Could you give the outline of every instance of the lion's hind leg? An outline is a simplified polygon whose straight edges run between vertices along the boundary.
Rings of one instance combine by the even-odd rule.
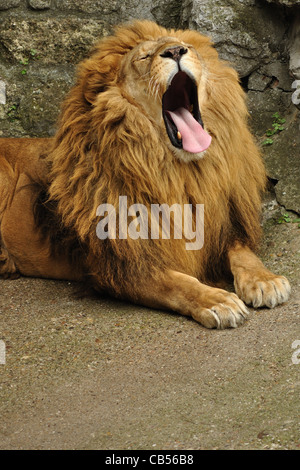
[[[194,277],[174,271],[169,271],[165,273],[162,273],[159,279],[150,279],[146,282],[138,287],[137,298],[135,299],[138,303],[154,308],[171,310],[184,315],[190,316],[205,327],[222,329],[227,328],[233,328],[242,324],[248,316],[248,311],[244,303],[234,294],[218,288],[210,287],[201,283]]]
[[[228,256],[231,270],[234,277],[234,284],[236,293],[246,304],[251,305],[255,308],[266,306],[270,308],[287,301],[290,295],[291,289],[288,280],[283,276],[276,275],[269,271],[250,249],[237,243],[233,248],[229,250]]]

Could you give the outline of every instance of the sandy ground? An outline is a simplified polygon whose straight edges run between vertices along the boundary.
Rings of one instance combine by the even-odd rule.
[[[0,364],[0,449],[257,449],[300,449],[299,387],[300,383],[300,364],[295,364],[300,358],[292,344],[300,338],[299,312],[300,308],[300,230],[296,224],[269,225],[261,254],[267,266],[275,272],[286,275],[291,281],[293,292],[289,302],[272,310],[266,309],[252,310],[249,320],[240,328],[222,331],[206,330],[190,319],[173,314],[148,309],[108,299],[87,298],[79,300],[74,297],[74,285],[70,283],[22,278],[12,281],[0,280],[0,340],[4,341],[6,352],[6,364]]]

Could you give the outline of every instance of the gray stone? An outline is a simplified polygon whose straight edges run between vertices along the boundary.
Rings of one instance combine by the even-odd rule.
[[[73,17],[59,18],[27,18],[16,17],[14,18],[6,18],[1,22],[0,37],[0,43],[4,49],[3,54],[5,59],[11,63],[18,63],[27,59],[31,62],[38,60],[42,63],[52,65],[69,63],[76,64],[85,57],[92,44],[103,36],[108,34],[108,30],[101,20],[86,19]],[[35,57],[32,57],[31,51],[36,51]]]
[[[267,2],[272,3],[274,3],[286,6],[293,6],[300,5],[300,0],[267,0]]]
[[[241,3],[246,5],[251,6],[255,5],[256,1],[257,0],[237,0]]]
[[[285,125],[285,129],[274,137],[274,143],[265,148],[265,159],[268,175],[278,181],[275,187],[277,201],[287,209],[300,213],[300,183],[299,160],[300,136],[300,112],[295,108],[288,117]]]
[[[9,136],[21,136],[25,135],[38,136],[46,136],[53,135],[55,131],[55,127],[61,104],[74,81],[74,67],[63,65],[50,68],[46,66],[42,67],[38,64],[34,64],[28,67],[27,75],[21,76],[19,68],[15,67],[8,70],[4,67],[0,67],[0,77],[3,77],[7,84],[6,91],[6,103],[2,117],[1,130],[0,135]]]
[[[264,10],[252,2],[233,2],[230,0],[195,0],[192,2],[186,0],[184,4],[183,15],[183,21],[185,26],[196,30],[211,37],[215,44],[220,56],[226,60],[230,61],[242,77],[248,75],[262,64],[269,62],[271,57],[273,61],[275,52],[280,50],[285,31],[285,25],[282,19],[277,13],[272,6],[266,5]]]
[[[272,77],[273,81],[273,88],[277,87],[281,90],[291,92],[291,87],[292,79],[289,72],[287,62],[275,61],[277,62],[271,62],[263,66],[259,69],[260,73],[266,74],[268,77]]]
[[[291,92],[292,88],[292,80],[288,71],[287,64],[283,63],[277,61],[263,66],[258,69],[250,75],[248,83],[248,91],[259,91],[261,92],[266,91],[269,89],[277,89],[280,91]]]
[[[28,72],[21,85],[22,89],[20,96],[20,101],[18,115],[23,128],[29,133],[38,136],[43,136],[54,135],[59,111],[62,103],[73,82],[74,71],[73,67],[66,68],[61,66],[49,69],[35,67]]]
[[[120,1],[116,0],[106,1],[108,0],[84,0],[86,1],[78,0],[60,0],[57,4],[58,10],[65,11],[77,11],[87,13],[100,13],[104,15],[110,14],[113,12],[118,12],[120,9]],[[135,4],[134,6],[136,7],[138,3],[137,1],[130,1]],[[122,3],[128,4],[128,0]]]
[[[257,91],[262,92],[266,90],[270,85],[272,81],[272,77],[257,71],[255,71],[250,75],[248,83],[248,90],[253,91]]]
[[[6,104],[6,85],[4,81],[0,80],[0,104]]]
[[[51,0],[29,0],[29,6],[34,9],[39,10],[49,9],[51,6]]]
[[[152,0],[152,4],[151,13],[155,21],[164,26],[170,28],[181,28],[182,26],[181,22],[182,0]]]
[[[20,0],[0,0],[0,11],[3,10],[7,10],[11,8],[18,7],[20,4]]]
[[[247,95],[248,101],[248,106],[251,118],[250,121],[251,126],[256,136],[260,137],[264,136],[265,132],[272,126],[273,119],[273,115],[276,111],[282,116],[284,116],[288,107],[291,106],[291,93],[283,93],[277,88],[269,88],[263,92],[261,91],[249,91]]]
[[[57,4],[57,9],[62,12],[67,11],[98,15],[106,22],[106,24],[111,26],[138,18],[143,19],[147,19],[155,21],[167,27],[178,27],[180,22],[182,5],[182,0],[126,0],[122,1],[118,0],[112,0],[108,2],[107,0],[87,0],[83,2],[80,0],[60,0]]]

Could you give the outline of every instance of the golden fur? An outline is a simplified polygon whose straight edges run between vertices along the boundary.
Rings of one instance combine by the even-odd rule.
[[[209,39],[193,31],[168,31],[152,22],[138,21],[117,29],[115,35],[105,38],[96,45],[89,58],[80,64],[76,83],[64,102],[56,136],[46,158],[38,158],[41,152],[36,149],[36,165],[40,168],[38,177],[31,173],[31,178],[43,188],[44,199],[36,199],[48,218],[55,221],[40,241],[46,253],[42,276],[51,277],[59,260],[63,266],[61,278],[87,278],[94,288],[107,291],[116,296],[147,305],[174,310],[185,315],[190,315],[205,326],[221,328],[241,324],[248,310],[236,295],[208,285],[232,271],[237,294],[249,304],[273,306],[288,299],[289,291],[288,281],[267,271],[252,252],[257,246],[261,235],[260,220],[261,194],[265,187],[266,177],[262,160],[247,125],[247,113],[244,94],[238,82],[237,72],[220,60]],[[108,203],[118,209],[120,195],[127,195],[129,205],[140,202],[150,210],[150,204],[205,204],[205,240],[202,250],[186,251],[185,240],[119,239],[99,240],[95,234],[99,218],[95,215],[99,204]],[[199,104],[205,129],[213,139],[205,153],[193,154],[174,147],[168,137],[162,117],[162,101],[177,63],[164,52],[183,46],[186,51],[180,60],[181,68],[191,72],[197,83]],[[3,259],[12,261],[20,273],[36,275],[36,271],[22,270],[21,248],[16,256],[1,223]],[[3,156],[4,174],[16,170],[11,158]],[[80,254],[76,262],[70,257],[61,259],[62,254],[72,250],[75,245]],[[0,150],[12,144],[4,139]],[[36,216],[42,229],[42,217]]]

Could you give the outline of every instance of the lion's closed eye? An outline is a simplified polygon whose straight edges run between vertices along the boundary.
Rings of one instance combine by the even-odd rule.
[[[151,57],[151,55],[149,54],[142,56],[137,59],[139,60],[145,60]]]

